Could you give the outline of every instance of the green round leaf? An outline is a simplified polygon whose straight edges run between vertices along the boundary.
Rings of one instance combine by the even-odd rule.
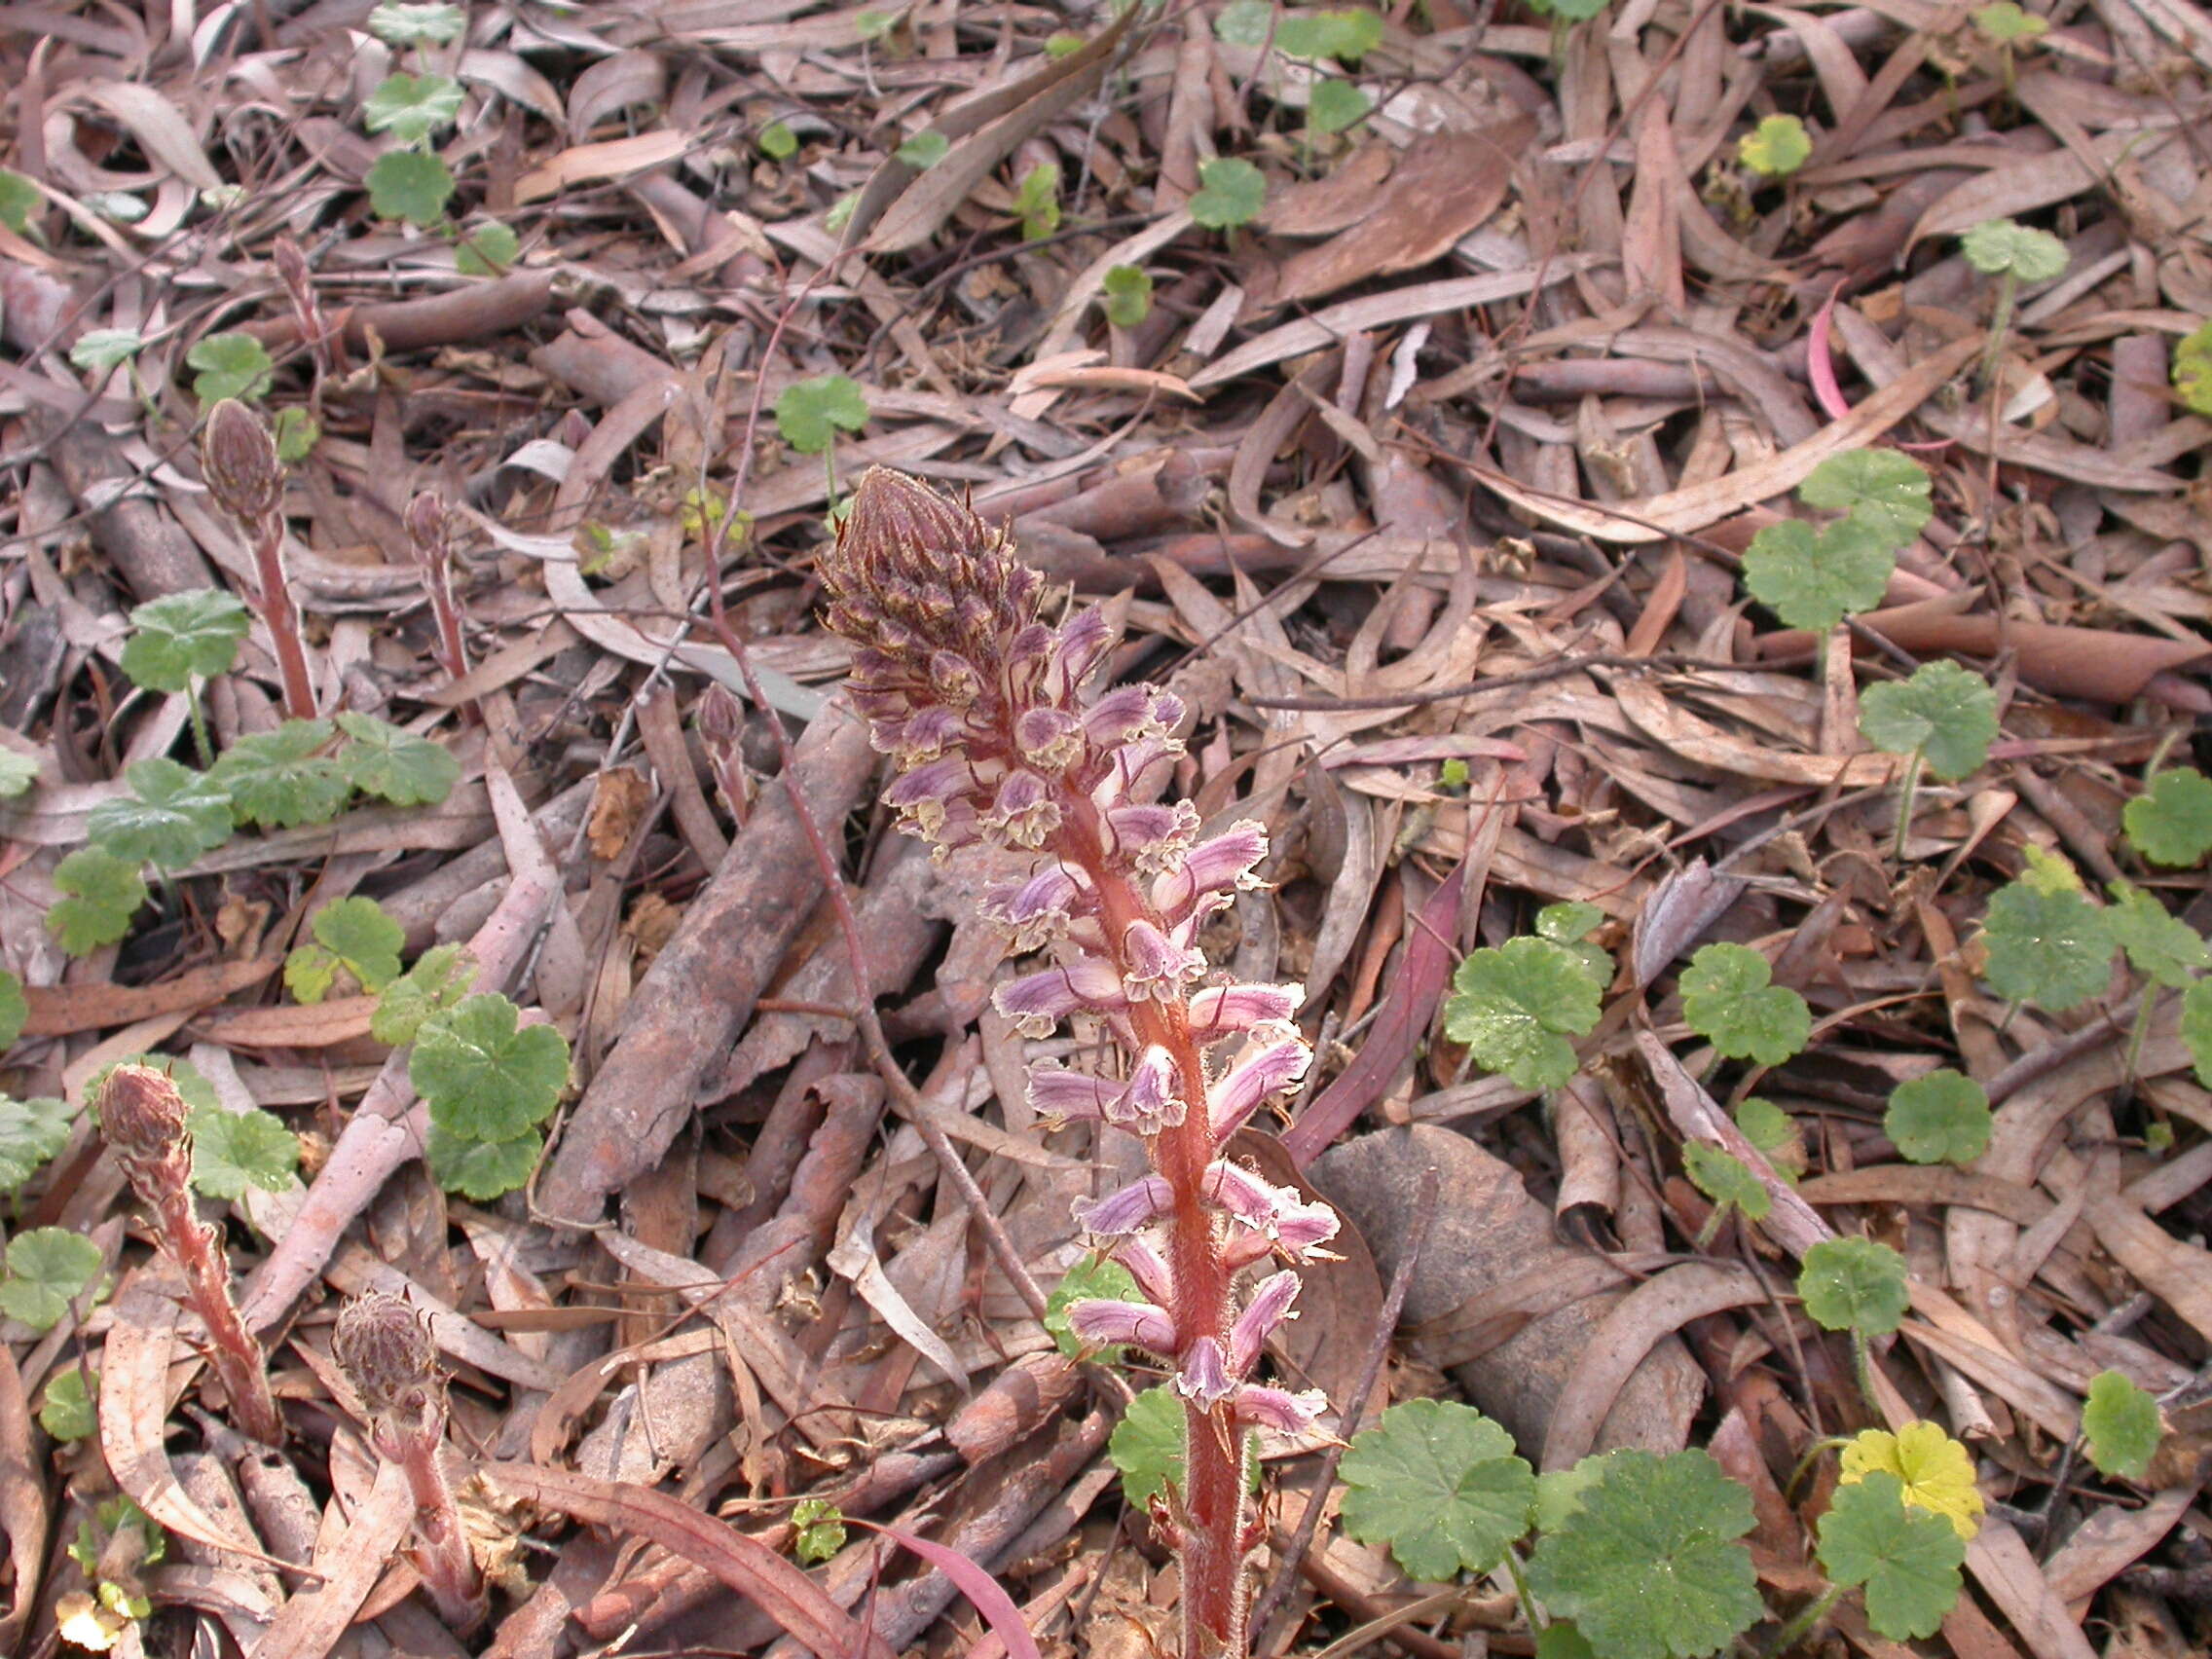
[[[38,779],[40,769],[37,760],[7,748],[0,746],[0,798],[12,798],[25,793]]]
[[[457,1133],[432,1119],[424,1155],[431,1175],[445,1191],[457,1192],[475,1202],[488,1202],[526,1185],[543,1150],[543,1134],[535,1128],[503,1141],[483,1141]]]
[[[258,1109],[237,1114],[221,1107],[196,1109],[189,1120],[193,1152],[192,1186],[206,1197],[229,1201],[241,1198],[250,1186],[268,1192],[283,1192],[293,1184],[301,1147],[297,1136],[272,1114]]]
[[[1963,234],[1962,246],[1969,263],[1985,275],[2011,275],[2018,282],[2031,284],[2056,278],[2066,271],[2070,259],[2065,244],[2049,233],[2002,219],[1986,221]]]
[[[239,646],[250,628],[251,614],[243,603],[231,594],[215,589],[197,589],[167,595],[135,608],[129,614],[134,631],[124,646],[120,664],[134,683],[149,689],[173,693],[187,690],[194,677],[204,678],[228,672],[236,662]]]
[[[779,120],[766,123],[756,134],[756,144],[762,154],[775,161],[787,160],[797,153],[798,140],[789,126]]]
[[[45,1227],[18,1234],[10,1241],[5,1256],[8,1277],[0,1283],[0,1311],[41,1332],[52,1327],[68,1312],[70,1303],[94,1284],[104,1261],[99,1247],[82,1235],[57,1227]]]
[[[335,757],[325,753],[336,732],[331,721],[287,719],[276,731],[240,738],[218,759],[207,775],[230,794],[235,819],[241,824],[253,823],[273,828],[288,828],[307,823],[324,823],[337,816],[351,795],[352,785]]]
[[[1752,1221],[1764,1220],[1771,1211],[1772,1196],[1761,1179],[1742,1161],[1720,1148],[1704,1141],[1685,1141],[1682,1150],[1684,1170],[1691,1182],[1714,1203],[1732,1205]]]
[[[2200,979],[2191,985],[2184,998],[2181,1021],[2181,1033],[2192,1056],[2197,1080],[2207,1088],[2212,1088],[2212,979]]]
[[[336,714],[335,724],[347,740],[334,758],[346,778],[359,791],[401,806],[437,804],[445,800],[461,774],[461,765],[444,746],[366,715],[349,711]]]
[[[942,160],[950,149],[950,138],[942,132],[927,130],[915,134],[897,147],[896,158],[903,164],[919,170],[925,170]]]
[[[181,868],[229,839],[233,828],[231,799],[214,780],[163,756],[132,763],[125,773],[132,794],[102,800],[87,814],[86,829],[92,843],[133,865],[150,861],[168,870]]]
[[[551,1025],[518,1026],[519,1010],[505,996],[480,993],[425,1019],[418,1030],[408,1072],[415,1090],[428,1102],[433,1124],[443,1124],[454,1136],[498,1143],[524,1135],[550,1114],[568,1081],[569,1047]]]
[[[410,970],[384,989],[371,1021],[371,1035],[377,1042],[395,1047],[413,1042],[423,1021],[434,1014],[456,1006],[472,983],[478,968],[460,943],[445,943],[426,949]]]
[[[65,1443],[88,1438],[96,1430],[96,1406],[87,1388],[84,1369],[73,1364],[53,1376],[44,1392],[38,1414],[41,1425],[53,1439]]]
[[[513,229],[496,220],[488,220],[471,228],[456,245],[456,269],[462,275],[489,277],[502,276],[517,263],[520,255],[519,238]]]
[[[1738,154],[1743,165],[1755,172],[1771,177],[1787,177],[1803,166],[1812,153],[1812,143],[1799,117],[1788,114],[1777,114],[1763,119],[1756,129],[1739,141]]]
[[[373,9],[368,19],[369,30],[389,45],[400,47],[448,44],[460,38],[467,22],[462,7],[453,4],[412,4],[394,0],[387,0]]]
[[[1808,1315],[1827,1330],[1855,1329],[1871,1338],[1896,1331],[1910,1301],[1903,1256],[1889,1246],[1862,1237],[1848,1236],[1815,1243],[1804,1254],[1796,1287]]]
[[[1124,1493],[1130,1505],[1144,1512],[1169,1484],[1180,1485],[1183,1477],[1185,1419],[1183,1405],[1170,1386],[1161,1385],[1138,1394],[1130,1403],[1108,1440],[1108,1454],[1121,1475]]]
[[[33,215],[43,211],[45,197],[28,177],[12,169],[0,168],[0,223],[20,236],[29,234]]]
[[[12,972],[0,969],[0,1051],[4,1051],[15,1043],[27,1021],[28,1008],[19,977]]]
[[[1309,60],[1333,59],[1353,64],[1382,43],[1382,21],[1376,12],[1362,8],[1354,9],[1284,12],[1273,19],[1274,45],[1285,56]]]
[[[1751,1496],[1704,1451],[1688,1451],[1663,1457],[1641,1451],[1621,1451],[1605,1460],[1602,1478],[1581,1494],[1579,1506],[1539,1541],[1527,1568],[1530,1586],[1548,1607],[1570,1618],[1595,1650],[1610,1659],[1697,1659],[1724,1648],[1765,1614],[1753,1564],[1740,1538],[1754,1525]]]
[[[801,1565],[817,1565],[832,1559],[845,1545],[847,1534],[840,1510],[832,1501],[819,1498],[803,1499],[794,1507],[792,1520],[793,1556]]]
[[[1901,1155],[1914,1163],[1969,1163],[1986,1149],[1991,1136],[1992,1115],[1986,1091],[1973,1080],[1954,1070],[1941,1069],[1901,1084],[1892,1092],[1885,1116],[1884,1131]]]
[[[69,357],[72,366],[90,372],[107,372],[131,359],[144,348],[144,338],[134,331],[124,329],[88,330],[70,347]]]
[[[1987,38],[2002,45],[2014,45],[2031,41],[2046,32],[2049,25],[2045,18],[2026,12],[2012,0],[1994,0],[1973,13],[1975,26]]]
[[[1539,1090],[1564,1085],[1573,1074],[1578,1061],[1567,1036],[1589,1034],[1601,1015],[1601,986],[1577,953],[1548,940],[1526,937],[1510,940],[1502,947],[1478,949],[1462,962],[1454,978],[1455,993],[1445,1005],[1446,1034],[1468,1048],[1478,1064],[1508,1076],[1520,1088]]]
[[[1832,1582],[1845,1587],[1863,1586],[1868,1620],[1879,1634],[1897,1642],[1934,1636],[1959,1598],[1966,1545],[1944,1516],[1904,1504],[1900,1480],[1891,1472],[1876,1470],[1850,1484],[1838,1486],[1818,1529],[1818,1557]]]
[[[1998,890],[1989,900],[1984,920],[1988,982],[2005,998],[2033,1002],[2055,1013],[2070,1009],[2107,990],[2116,940],[2109,916],[2077,892],[2044,890],[2025,878]]]
[[[2171,867],[2193,867],[2212,852],[2212,781],[2192,767],[2161,771],[2150,780],[2146,793],[2128,801],[2123,811],[2123,824],[2131,843],[2151,862]]]
[[[1536,1481],[1505,1429],[1470,1406],[1423,1398],[1389,1407],[1377,1425],[1355,1436],[1339,1471],[1347,1488],[1343,1502],[1343,1523],[1350,1535],[1370,1544],[1387,1544],[1409,1577],[1423,1581],[1448,1581],[1461,1571],[1486,1572],[1500,1565],[1509,1546],[1529,1530]]]
[[[1786,520],[1760,528],[1742,559],[1742,572],[1747,589],[1788,626],[1825,634],[1847,615],[1874,608],[1882,603],[1897,561],[1886,532],[1851,516],[1818,530],[1801,520]]]
[[[438,129],[455,123],[462,107],[462,89],[457,80],[438,74],[413,75],[396,72],[380,84],[364,102],[363,111],[366,129],[371,132],[389,131],[404,144],[419,144]]]
[[[369,190],[372,209],[381,218],[424,226],[439,222],[457,186],[445,162],[436,155],[408,148],[385,152],[369,168],[363,181]]]
[[[1238,158],[1214,157],[1199,164],[1199,189],[1186,204],[1196,222],[1210,229],[1232,229],[1251,222],[1261,212],[1266,197],[1266,179],[1258,167]]]
[[[254,336],[235,331],[210,335],[194,344],[186,353],[186,364],[195,370],[194,395],[203,406],[229,399],[250,401],[259,398],[270,387],[274,365],[266,350]]]
[[[1933,515],[1930,475],[1920,463],[1893,449],[1851,449],[1830,456],[1817,465],[1798,490],[1800,499],[1810,506],[1842,512],[1879,535],[1890,549],[1901,548],[1924,529]]]
[[[343,899],[317,912],[312,925],[313,941],[295,948],[287,958],[284,975],[287,990],[301,1003],[317,1004],[329,994],[340,972],[346,972],[359,990],[372,994],[382,992],[399,977],[404,930],[372,900],[359,896]]]
[[[1753,1147],[1764,1156],[1775,1172],[1791,1183],[1808,1165],[1802,1130],[1790,1115],[1766,1099],[1754,1096],[1746,1098],[1735,1110],[1733,1122]]]
[[[2212,319],[2208,319],[2176,344],[2171,364],[2171,382],[2185,406],[2198,415],[2212,415]]]
[[[2108,1370],[2092,1380],[2082,1413],[2082,1425],[2090,1460],[2104,1476],[2142,1483],[2164,1433],[2157,1401],[2118,1370]]]
[[[278,461],[286,465],[294,465],[306,460],[321,437],[321,425],[309,411],[300,407],[287,407],[276,411],[272,422],[272,436]]]
[[[1908,681],[1870,685],[1862,696],[1861,731],[1876,748],[1895,755],[1921,754],[1927,769],[1939,780],[1958,780],[1978,769],[1999,732],[1995,693],[1982,678],[1944,658],[1924,663]]]
[[[1310,90],[1308,108],[1308,124],[1315,132],[1332,134],[1344,131],[1365,119],[1373,107],[1373,100],[1365,91],[1346,80],[1332,78],[1318,81]]]
[[[70,955],[81,955],[121,940],[128,933],[132,916],[149,895],[135,862],[122,859],[98,847],[88,846],[69,854],[55,867],[53,882],[65,897],[49,909],[45,923]]]
[[[1685,1020],[1728,1058],[1750,1058],[1767,1066],[1780,1065],[1802,1051],[1810,1037],[1812,1015],[1803,998],[1791,989],[1770,985],[1771,969],[1759,952],[1739,944],[1715,943],[1701,947],[1681,976],[1679,984]]]
[[[64,1101],[52,1097],[34,1097],[23,1102],[0,1092],[0,1196],[12,1196],[67,1144],[74,1114]]]
[[[2212,950],[2198,933],[2185,921],[2169,912],[2156,896],[2121,881],[2111,888],[2115,902],[2106,912],[2116,938],[2135,971],[2155,984],[2167,989],[2181,989],[2192,983],[2199,973],[2212,968]]]
[[[1118,265],[1108,269],[1103,279],[1103,309],[1109,321],[1117,327],[1133,328],[1145,321],[1151,310],[1154,282],[1149,274],[1135,266]]]
[[[832,447],[837,429],[856,433],[866,425],[871,412],[859,385],[842,375],[828,375],[793,383],[780,394],[774,407],[774,418],[783,439],[802,454],[821,454]]]
[[[1079,1263],[1064,1274],[1048,1301],[1044,1325],[1061,1353],[1072,1360],[1083,1357],[1087,1349],[1068,1322],[1066,1310],[1070,1304],[1087,1299],[1140,1300],[1141,1288],[1126,1269],[1109,1258],[1092,1256]],[[1121,1352],[1117,1346],[1095,1350],[1101,1363],[1113,1364]]]

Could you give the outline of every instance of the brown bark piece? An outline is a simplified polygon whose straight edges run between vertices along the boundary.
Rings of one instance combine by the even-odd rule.
[[[633,995],[625,1028],[578,1106],[540,1185],[539,1203],[548,1217],[597,1222],[607,1198],[659,1161],[690,1113],[696,1083],[749,1021],[756,1002],[822,894],[822,885],[810,847],[784,785],[772,789],[714,877],[685,910],[682,921]],[[852,805],[874,768],[865,726],[839,699],[812,723],[798,744],[794,760],[816,825],[833,825]]]
[[[1517,1172],[1456,1131],[1415,1124],[1362,1136],[1325,1153],[1311,1167],[1314,1184],[1359,1227],[1385,1279],[1394,1270],[1422,1171],[1434,1166],[1442,1180],[1437,1214],[1403,1310],[1408,1325],[1444,1317],[1479,1292],[1506,1283],[1586,1273],[1602,1284],[1610,1272],[1596,1252],[1557,1241],[1550,1210],[1528,1196]],[[1630,1285],[1627,1276],[1529,1322],[1477,1361],[1456,1366],[1452,1373],[1473,1402],[1508,1429],[1528,1456],[1542,1449],[1557,1402],[1581,1364],[1594,1333]],[[1705,1387],[1701,1371],[1677,1337],[1660,1342],[1625,1382],[1597,1435],[1596,1450],[1631,1447],[1665,1453],[1682,1449]]]

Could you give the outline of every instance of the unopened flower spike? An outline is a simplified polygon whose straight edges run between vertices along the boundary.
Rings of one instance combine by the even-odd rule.
[[[1160,793],[1181,750],[1182,701],[1149,684],[1088,690],[1115,632],[1095,608],[1047,622],[1044,578],[1017,560],[1005,532],[918,481],[877,468],[862,478],[834,545],[820,561],[829,626],[854,645],[851,698],[902,773],[885,797],[939,857],[982,842],[1030,872],[991,887],[983,907],[1018,951],[1051,947],[1051,961],[1001,982],[993,1000],[1021,1037],[1044,1038],[1079,1015],[1098,1022],[1127,1056],[1117,1077],[1039,1064],[1029,1076],[1030,1105],[1051,1122],[1093,1122],[1140,1136],[1154,1172],[1078,1209],[1078,1219],[1133,1275],[1147,1300],[1078,1299],[1066,1315],[1085,1344],[1137,1346],[1166,1361],[1186,1417],[1184,1475],[1154,1512],[1182,1559],[1184,1659],[1240,1659],[1246,1648],[1247,1552],[1258,1533],[1244,1467],[1249,1428],[1309,1432],[1326,1401],[1253,1382],[1268,1337],[1289,1314],[1298,1277],[1282,1270],[1246,1295],[1235,1283],[1239,1269],[1266,1260],[1313,1261],[1340,1225],[1331,1209],[1261,1180],[1230,1156],[1229,1141],[1262,1105],[1305,1077],[1310,1051],[1290,1021],[1304,996],[1299,986],[1221,982],[1197,944],[1201,924],[1258,879],[1269,846],[1261,825],[1242,820],[1204,839],[1194,804]]]

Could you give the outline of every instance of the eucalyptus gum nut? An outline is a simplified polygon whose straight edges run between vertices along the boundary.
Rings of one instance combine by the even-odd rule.
[[[1404,1247],[1422,1171],[1435,1167],[1440,1183],[1436,1216],[1408,1292],[1401,1323],[1406,1330],[1448,1318],[1468,1303],[1481,1302],[1490,1314],[1464,1335],[1441,1333],[1410,1343],[1415,1356],[1444,1360],[1470,1401],[1512,1432],[1522,1456],[1539,1458],[1558,1397],[1584,1361],[1593,1333],[1632,1284],[1596,1252],[1557,1241],[1552,1210],[1530,1198],[1515,1170],[1453,1129],[1419,1124],[1362,1135],[1323,1153],[1309,1172],[1314,1184],[1363,1234],[1386,1282]],[[1665,1454],[1682,1449],[1705,1391],[1705,1376],[1677,1336],[1668,1336],[1632,1373],[1602,1424],[1594,1451],[1635,1448]],[[1515,1331],[1513,1321],[1524,1310],[1530,1316]],[[1494,1342],[1485,1333],[1510,1331]]]

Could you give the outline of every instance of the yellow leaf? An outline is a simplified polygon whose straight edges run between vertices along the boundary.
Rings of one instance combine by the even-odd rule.
[[[1985,1504],[1975,1483],[1972,1459],[1967,1449],[1933,1422],[1914,1421],[1896,1434],[1876,1429],[1863,1430],[1843,1448],[1841,1481],[1851,1485],[1876,1469],[1896,1475],[1902,1482],[1904,1503],[1945,1516],[1963,1540],[1971,1540],[1978,1530]]]

